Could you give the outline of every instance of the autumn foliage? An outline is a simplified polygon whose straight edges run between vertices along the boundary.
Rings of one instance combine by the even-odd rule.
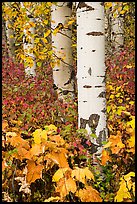
[[[13,62],[7,55],[6,41],[3,41],[2,72],[2,198],[3,202],[135,202],[135,64],[134,41],[134,33],[132,30],[134,24],[132,16],[132,7],[129,3],[125,4],[119,10],[132,25],[125,27],[126,32],[126,45],[118,52],[114,51],[115,55],[106,57],[106,65],[107,69],[106,78],[107,120],[108,134],[108,141],[103,143],[103,149],[100,157],[96,157],[93,152],[93,147],[86,132],[82,129],[78,129],[77,118],[77,98],[73,101],[69,100],[65,102],[59,101],[54,86],[52,72],[52,64],[44,61],[45,55],[49,61],[52,54],[46,50],[38,57],[38,66],[36,70],[36,78],[26,77],[23,64]],[[44,1],[41,6],[38,3],[34,12],[36,17],[41,16],[45,6]],[[38,38],[36,38],[37,53],[43,51]],[[17,47],[17,57],[20,61],[22,56],[21,46]],[[49,12],[50,2],[46,2],[46,10],[44,10],[44,17]],[[18,2],[11,2],[15,12],[18,7]],[[48,15],[43,23],[48,27],[49,19]],[[10,15],[10,8],[4,8],[8,16]],[[46,29],[44,37],[46,38],[50,33]],[[108,2],[106,5],[109,10],[112,2]],[[14,31],[19,27],[15,20]],[[40,33],[42,23],[37,25]],[[13,19],[17,13],[11,12]],[[22,37],[16,39],[19,44]],[[131,33],[131,38],[128,34]],[[49,45],[48,50],[51,50]],[[23,23],[19,16],[20,21]]]

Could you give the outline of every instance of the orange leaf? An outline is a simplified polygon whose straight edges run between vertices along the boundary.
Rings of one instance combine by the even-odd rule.
[[[25,148],[27,150],[31,149],[30,148],[28,141],[25,140],[21,138],[19,133],[11,132],[7,132],[6,136],[7,138],[7,142],[11,144],[12,146],[16,147],[16,148],[20,146],[21,147]]]
[[[19,147],[15,149],[15,151],[12,155],[12,157],[14,157],[22,161],[24,159],[31,159],[31,157],[29,153],[29,151],[28,151],[24,148],[20,146]]]
[[[5,132],[6,132],[7,127],[9,126],[7,121],[2,121],[2,131]]]
[[[32,144],[32,149],[31,147],[30,152],[31,156],[36,155],[40,155],[38,154],[43,153],[44,149],[44,146],[36,144]]]
[[[81,201],[84,202],[102,202],[102,200],[100,196],[98,191],[92,188],[94,187],[91,186],[86,186],[86,189],[80,189],[76,194],[76,196],[80,197]]]
[[[61,135],[53,135],[49,136],[49,138],[50,140],[55,142],[59,145],[64,145],[65,143],[64,139],[59,136]]]
[[[109,138],[109,142],[103,147],[106,148],[110,147],[110,148],[112,152],[112,154],[118,154],[118,153],[121,149],[125,147],[126,146],[122,143],[121,138],[120,132],[119,131],[115,137],[115,135],[111,135]]]
[[[56,192],[59,192],[61,197],[61,198],[67,196],[65,195],[69,194],[69,192],[75,193],[77,189],[75,181],[70,177],[69,179],[61,178],[57,184]]]
[[[111,159],[108,152],[105,150],[102,151],[102,155],[101,162],[102,160],[102,165],[106,165],[107,160],[108,161],[111,161]]]
[[[27,163],[27,174],[26,179],[27,183],[31,184],[33,182],[37,179],[42,178],[42,173],[43,165],[36,165],[34,161],[32,160],[28,160]]]
[[[58,167],[67,168],[69,167],[66,156],[67,150],[63,148],[58,148],[58,150],[57,151],[53,151],[45,156],[49,157],[48,158],[52,160],[60,166]]]

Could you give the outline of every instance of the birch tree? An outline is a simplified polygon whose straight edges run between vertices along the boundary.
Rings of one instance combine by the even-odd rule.
[[[104,7],[102,2],[80,2],[77,6],[77,71],[78,93],[78,114],[79,118],[78,120],[79,128],[83,128],[87,130],[87,131],[90,136],[91,141],[95,144],[101,146],[103,141],[105,141],[107,136],[106,119],[106,105],[105,92],[106,94],[105,87],[105,49],[104,26]]]
[[[124,42],[124,20],[122,16],[121,17],[119,10],[118,12],[118,8],[121,9],[122,7],[123,2],[117,2],[117,5],[114,1],[112,4],[112,8],[113,14],[111,16],[111,38],[112,46],[117,50],[118,50],[123,46]]]
[[[8,15],[6,15],[5,25],[6,29],[6,36],[7,40],[8,52],[9,58],[10,56],[13,60],[14,62],[15,58],[15,41],[14,34],[13,25],[12,18]],[[11,2],[6,2],[7,9],[9,9],[10,11]]]
[[[30,8],[26,8],[24,5],[24,2],[21,2],[21,4],[22,8],[26,9],[27,20],[28,21],[23,23],[25,23],[24,28],[23,46],[24,50],[24,56],[25,54],[24,61],[26,75],[30,76],[30,75],[34,77],[36,74],[35,69],[36,71],[36,61],[35,56],[33,52],[34,46],[34,42],[35,26],[35,20],[30,11],[31,7]]]
[[[68,92],[72,98],[73,96],[74,87],[73,86],[74,82],[72,74],[73,74],[72,61],[72,57],[71,38],[71,34],[72,36],[71,29],[67,27],[67,22],[71,16],[72,10],[71,12],[70,4],[68,4],[72,2],[56,2],[58,3],[52,5],[51,17],[52,21],[51,22],[51,26],[53,30],[52,35],[52,47],[54,52],[53,54],[55,58],[55,64],[53,70],[53,75],[54,83],[58,89],[57,90],[59,97],[60,98],[64,99],[67,94],[68,96]]]

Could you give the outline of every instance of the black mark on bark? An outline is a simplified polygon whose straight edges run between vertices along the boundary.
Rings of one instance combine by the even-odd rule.
[[[104,2],[101,2],[100,5],[103,6],[104,6]]]
[[[105,141],[106,141],[106,132],[105,128],[101,131],[100,131],[98,136],[97,140],[96,140],[99,145],[102,145],[102,142]]]
[[[88,85],[84,85],[83,88],[92,88],[92,86]]]
[[[64,85],[70,84],[72,80],[75,80],[75,71],[73,70],[72,69],[69,79]],[[69,71],[68,73],[70,73]]]
[[[95,52],[97,50],[92,50],[92,52]]]
[[[91,66],[88,71],[88,73],[91,77],[92,71]]]
[[[83,101],[84,103],[88,101]]]
[[[105,93],[104,91],[102,92],[97,96],[101,98],[105,98],[106,91]]]
[[[95,86],[95,88],[100,88],[104,86],[102,86]]]
[[[98,127],[99,118],[100,120],[100,115],[96,114],[91,114],[89,118],[88,123],[89,127],[93,128],[91,129],[96,129],[97,125]]]
[[[80,118],[80,127],[81,129],[85,129],[86,128],[87,120],[82,118]]]
[[[100,18],[96,18],[96,20],[102,20]]]
[[[83,49],[83,47],[80,48]]]
[[[85,8],[87,9],[83,11],[90,11],[95,9],[93,7],[88,5],[84,2],[80,2],[77,7],[78,8],[82,9],[80,8]]]
[[[105,107],[102,111],[101,109],[101,112],[106,113],[106,109]]]
[[[98,36],[105,35],[101,32],[98,32],[95,31],[87,33],[87,35]]]
[[[105,77],[103,76],[96,76],[99,77]]]

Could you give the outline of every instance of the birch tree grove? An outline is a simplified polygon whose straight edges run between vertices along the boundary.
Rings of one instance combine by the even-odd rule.
[[[99,2],[80,2],[78,6],[77,13],[77,69],[78,91],[78,113],[79,119],[78,123],[80,128],[86,128],[91,137],[91,141],[95,144],[101,145],[102,141],[106,140],[107,133],[106,124],[106,111],[105,88],[105,51],[104,28],[104,8],[103,3]]]
[[[58,89],[58,93],[60,98],[62,98],[69,93],[73,93],[74,88],[73,87],[73,80],[71,76],[72,72],[72,58],[71,39],[71,29],[68,28],[67,23],[67,22],[71,16],[72,11],[70,7],[69,6],[69,2],[58,2],[57,5],[52,4],[51,19],[52,17],[51,25],[52,29],[54,29],[52,36],[52,45],[54,53],[55,58],[57,63],[55,65],[53,69],[53,74],[54,82]]]

